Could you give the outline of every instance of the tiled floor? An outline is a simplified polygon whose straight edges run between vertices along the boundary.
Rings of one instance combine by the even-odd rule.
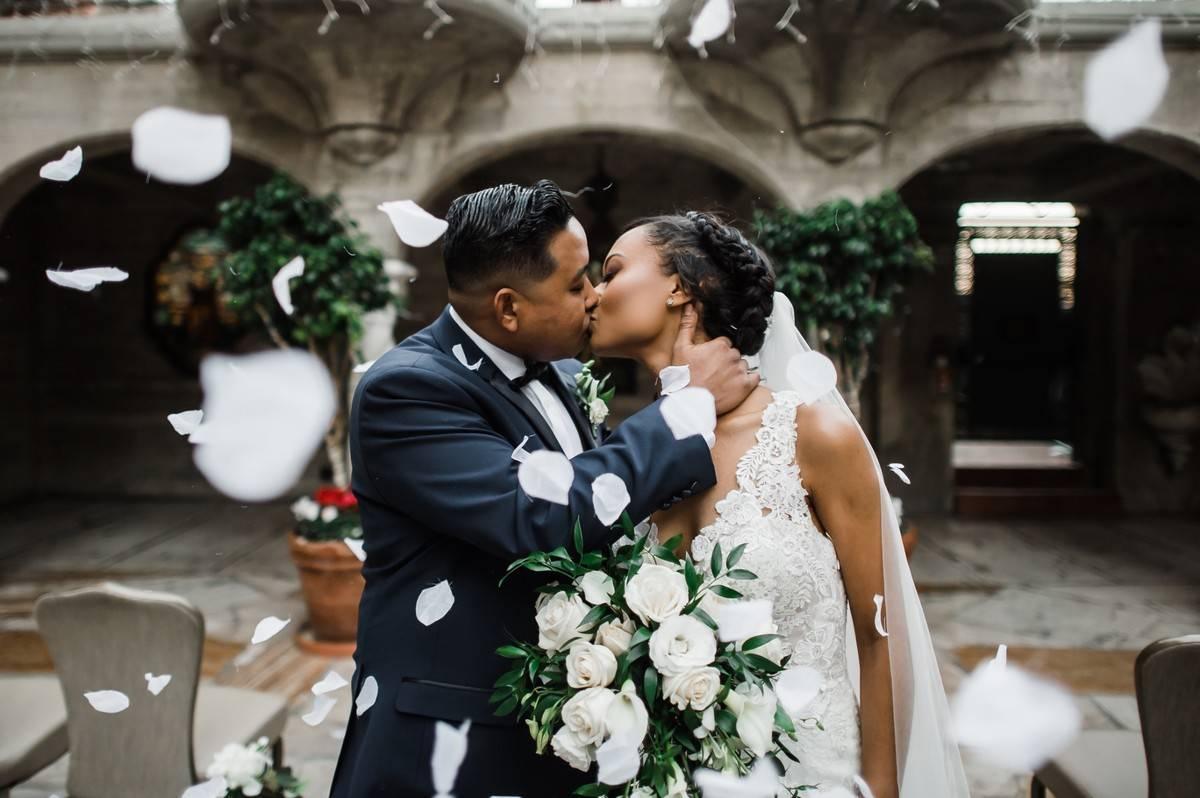
[[[973,521],[924,518],[913,568],[939,652],[947,690],[954,691],[965,673],[955,652],[962,647],[998,645],[1076,649],[1071,657],[1087,659],[1087,651],[1133,651],[1158,638],[1200,631],[1200,523],[1166,519],[1120,519],[1104,521]],[[267,615],[300,619],[304,609],[283,534],[289,517],[283,506],[245,507],[230,503],[54,501],[7,509],[0,524],[0,630],[32,629],[31,604],[41,593],[105,579],[184,595],[204,612],[210,638],[247,642],[257,622]],[[294,701],[284,737],[288,761],[309,783],[308,798],[326,796],[350,703],[344,695],[325,723],[314,729],[301,722],[310,698],[300,694]],[[1137,714],[1132,695],[1076,692],[1088,728],[1137,728]],[[967,755],[973,798],[1017,798],[1028,794],[1028,776],[992,768]],[[41,798],[65,792],[65,758],[13,792],[14,798]],[[353,668],[349,659],[327,663],[348,679]],[[1096,657],[1097,662],[1121,661],[1121,657]]]

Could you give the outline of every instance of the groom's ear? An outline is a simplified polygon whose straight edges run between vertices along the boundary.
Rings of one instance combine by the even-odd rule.
[[[493,297],[493,308],[497,323],[509,333],[516,333],[519,327],[518,316],[518,309],[524,300],[519,293],[510,288],[505,287],[498,290]]]

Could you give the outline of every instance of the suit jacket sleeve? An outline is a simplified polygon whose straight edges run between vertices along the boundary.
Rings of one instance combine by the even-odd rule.
[[[709,449],[700,435],[676,441],[655,403],[622,423],[603,445],[573,457],[574,479],[566,506],[528,497],[519,485],[512,443],[491,428],[471,393],[448,377],[414,364],[382,373],[361,386],[356,416],[360,467],[376,497],[404,514],[421,518],[424,524],[509,561],[569,543],[575,518],[580,518],[588,550],[609,544],[616,536],[597,519],[592,504],[591,482],[602,473],[614,473],[626,483],[631,499],[627,511],[635,521],[646,517],[664,502],[707,489],[716,483]]]

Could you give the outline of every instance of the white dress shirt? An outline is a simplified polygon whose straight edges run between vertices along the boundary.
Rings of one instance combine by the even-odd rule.
[[[578,431],[567,409],[557,394],[539,380],[531,380],[519,389],[548,424],[563,452],[568,458],[572,458],[583,451],[583,445]],[[525,375],[526,369],[523,359],[496,346],[479,335],[467,324],[451,305],[449,312],[453,320],[507,379],[513,380]]]

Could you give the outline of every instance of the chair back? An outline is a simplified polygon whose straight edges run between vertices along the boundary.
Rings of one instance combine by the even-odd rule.
[[[1200,634],[1160,640],[1150,645],[1139,654],[1135,668],[1137,699],[1148,768],[1150,798],[1194,798],[1200,794]]]

